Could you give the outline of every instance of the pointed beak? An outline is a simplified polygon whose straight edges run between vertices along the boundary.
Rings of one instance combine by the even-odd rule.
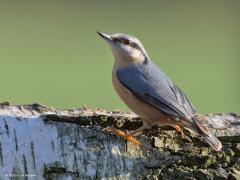
[[[97,32],[99,35],[100,36],[105,40],[108,42],[112,42],[112,40],[111,36],[105,33],[99,32],[97,30]]]

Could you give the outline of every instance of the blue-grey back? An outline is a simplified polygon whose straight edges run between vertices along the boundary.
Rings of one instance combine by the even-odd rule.
[[[117,72],[117,77],[122,84],[139,99],[158,108],[168,114],[174,117],[184,118],[188,118],[194,115],[195,111],[191,103],[187,98],[183,92],[169,79],[167,75],[158,68],[151,60],[147,60],[146,63],[140,64],[134,64],[128,67],[123,69],[119,69]]]

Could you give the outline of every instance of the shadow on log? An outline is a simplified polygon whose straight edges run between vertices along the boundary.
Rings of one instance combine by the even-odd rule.
[[[0,111],[0,177],[7,179],[16,178],[16,177],[30,179],[139,179],[240,179],[240,117],[233,113],[225,114],[208,115],[205,123],[211,128],[223,143],[223,150],[217,153],[198,137],[193,133],[187,130],[184,132],[194,141],[191,143],[184,142],[178,134],[173,129],[167,128],[159,128],[155,127],[149,130],[144,131],[135,138],[139,139],[146,147],[140,148],[106,131],[106,127],[111,126],[124,130],[126,132],[140,127],[142,123],[138,117],[134,114],[116,111],[110,112],[103,110],[94,110],[86,108],[66,110],[58,110],[36,104],[20,106],[11,106],[7,103],[1,104]]]

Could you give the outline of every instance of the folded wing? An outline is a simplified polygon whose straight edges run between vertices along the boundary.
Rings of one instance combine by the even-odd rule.
[[[127,68],[117,70],[117,77],[120,82],[136,97],[142,101],[151,105],[157,108],[173,117],[176,117],[185,119],[189,119],[196,113],[191,103],[180,89],[154,64],[150,60],[144,64],[134,64]]]

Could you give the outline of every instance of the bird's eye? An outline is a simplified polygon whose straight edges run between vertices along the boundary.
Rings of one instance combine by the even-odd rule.
[[[129,45],[130,43],[128,39],[120,38],[113,38],[111,39],[115,42],[118,42],[125,45]]]
[[[129,45],[129,40],[128,39],[124,39],[123,42],[124,43],[122,44]]]

